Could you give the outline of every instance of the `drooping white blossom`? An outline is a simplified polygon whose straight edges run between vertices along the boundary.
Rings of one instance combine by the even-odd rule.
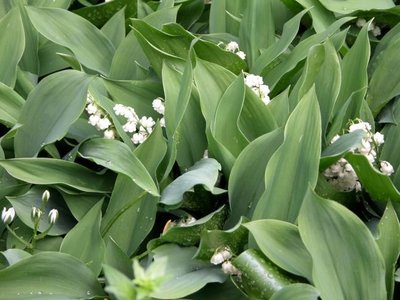
[[[53,209],[49,212],[48,216],[50,224],[55,224],[55,223],[57,220],[59,216],[59,213],[57,209]]]
[[[5,207],[4,206],[1,217],[4,224],[9,224],[14,220],[15,216],[15,209],[12,207],[8,209]]]
[[[263,79],[262,77],[257,75],[251,74],[246,74],[245,79],[245,84],[252,89],[255,94],[267,105],[270,101],[269,95],[270,91],[270,90],[268,86],[264,84]]]
[[[160,114],[164,115],[165,113],[165,106],[163,101],[162,98],[158,97],[159,98],[154,99],[152,103],[152,106],[154,110]]]
[[[381,161],[380,164],[380,170],[384,175],[389,176],[393,174],[394,173],[394,169],[393,167],[389,162],[385,161]]]
[[[229,248],[225,247],[218,249],[213,255],[210,260],[211,263],[215,265],[218,265],[228,260],[232,257],[232,253]]]
[[[246,54],[242,51],[239,48],[238,42],[232,41],[227,44],[226,43],[225,50],[234,53],[240,57],[240,58],[244,60],[246,58]]]

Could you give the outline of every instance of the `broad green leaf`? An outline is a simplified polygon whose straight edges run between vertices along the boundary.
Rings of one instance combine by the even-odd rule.
[[[104,261],[103,263],[108,266],[110,266],[121,272],[125,275],[129,277],[133,277],[132,262],[128,255],[120,248],[112,238],[109,238],[109,240],[106,246],[105,252],[104,255]]]
[[[40,7],[50,7],[67,9],[70,5],[72,0],[59,0],[55,1],[51,0],[27,0],[27,4],[31,6]]]
[[[86,265],[97,277],[101,270],[105,249],[105,245],[100,233],[101,211],[103,202],[101,201],[94,205],[91,209],[78,223],[75,227],[70,230],[64,238],[60,250],[61,252],[70,254],[86,264]]]
[[[371,233],[363,222],[354,214],[339,203],[322,198],[317,195],[309,188],[299,216],[299,229],[301,237],[311,255],[313,263],[313,282],[321,294],[321,298],[338,300],[343,299],[367,299],[382,300],[386,299],[385,273],[385,263],[377,245]]]
[[[27,11],[32,23],[39,32],[48,39],[54,42],[70,49],[74,54],[79,62],[90,69],[97,71],[104,75],[108,75],[111,65],[111,61],[115,51],[114,47],[107,37],[91,23],[69,11],[55,8],[40,8],[26,7]]]
[[[0,166],[4,168],[11,176],[20,180],[30,183],[43,185],[58,184],[62,185],[86,192],[105,193],[111,191],[113,182],[111,178],[106,175],[99,175],[81,165],[71,162],[63,160],[46,158],[23,158],[19,159],[14,159],[0,160]]]
[[[321,124],[319,107],[314,87],[303,97],[290,116],[285,127],[284,138],[283,143],[273,155],[270,160],[266,168],[265,179],[266,190],[258,201],[257,205],[254,211],[253,219],[273,218],[291,222],[295,221],[306,193],[308,185],[315,186],[317,181],[319,170],[318,171],[321,145]]]
[[[104,80],[104,84],[107,90],[110,94],[116,103],[120,103],[134,108],[136,112],[139,116],[152,116],[156,119],[157,113],[153,109],[151,105],[152,101],[163,94],[162,87],[160,83],[155,81],[149,80],[121,80],[117,81],[111,80]]]
[[[38,75],[42,77],[63,69],[65,69],[71,66],[65,59],[67,54],[73,55],[70,51],[64,47],[47,40],[47,41],[40,46],[38,50],[39,68],[39,73]]]
[[[312,20],[313,27],[317,33],[319,33],[325,31],[330,25],[330,24],[334,23],[336,19],[333,13],[329,11],[323,6],[321,4],[319,0],[296,0],[296,2],[300,3],[304,8],[309,9],[309,12],[311,16]]]
[[[92,194],[86,193],[72,194],[65,192],[61,192],[62,195],[71,213],[77,221],[81,220],[94,205],[103,199],[104,195],[100,194]]]
[[[210,158],[205,158],[199,161],[186,172],[177,178],[171,183],[162,191],[160,203],[167,205],[177,205],[182,201],[184,193],[191,190],[194,186],[198,185],[202,185],[209,191],[213,193],[220,193],[219,189],[215,187],[215,185],[218,179],[219,173],[221,169],[221,165],[214,159]]]
[[[237,157],[243,149],[248,143],[247,139],[240,130],[238,126],[240,114],[243,106],[245,93],[245,87],[243,75],[239,75],[227,89],[220,99],[215,115],[214,120],[211,125],[211,132],[216,140],[226,147],[233,156]]]
[[[14,8],[7,13],[4,17],[0,19],[0,47],[1,51],[0,70],[0,82],[10,87],[14,87],[16,80],[17,65],[21,58],[22,57],[25,45],[23,24],[17,8]]]
[[[387,206],[383,215],[378,225],[378,234],[377,243],[382,253],[383,257],[385,261],[386,269],[386,285],[387,289],[388,299],[393,299],[394,285],[394,274],[397,261],[400,253],[400,226],[398,218],[396,213],[391,202],[388,202]]]
[[[143,192],[141,188],[128,177],[121,173],[117,178],[102,224],[102,233],[104,237],[112,237],[121,249],[129,255],[135,252],[152,228],[153,228],[157,211],[157,205],[159,198]],[[153,132],[144,143],[135,149],[134,153],[142,162],[152,177],[156,179],[157,170],[166,152],[166,147],[164,139],[162,135],[161,127],[157,126]]]
[[[104,139],[99,138],[97,139],[92,139],[82,144],[79,151],[82,157],[92,160],[96,163],[116,172],[121,173],[127,176],[140,187],[151,194],[157,196],[159,195],[158,188],[148,172],[142,163],[134,154],[128,146],[121,142],[116,140]]]
[[[206,148],[205,126],[203,117],[199,108],[198,98],[192,90],[193,75],[191,62],[189,59],[185,66],[185,70],[182,74],[172,66],[167,64],[163,64],[162,76],[165,98],[165,115],[166,131],[168,139],[173,142],[170,146],[172,154],[176,147],[176,155],[171,154],[169,165],[173,164],[176,160],[182,170],[191,166],[197,161],[201,159]],[[195,123],[195,128],[191,125]]]
[[[105,291],[115,296],[119,300],[129,300],[136,299],[136,291],[132,280],[115,268],[109,265],[104,265],[103,267],[106,280],[106,284]]]
[[[92,78],[81,72],[70,70],[66,70],[51,75],[42,80],[39,84],[29,95],[26,104],[24,105],[20,115],[19,121],[23,126],[18,129],[14,142],[15,150],[16,157],[29,157],[36,156],[42,147],[61,139],[67,133],[70,126],[78,119],[84,108],[86,102],[87,88]]]
[[[389,176],[384,175],[369,162],[367,157],[361,154],[348,153],[345,157],[350,163],[354,169],[362,185],[372,198],[376,200],[384,201],[388,201],[390,200],[395,202],[400,201],[400,193],[393,184],[393,183]]]
[[[195,83],[199,93],[200,99],[200,103],[202,112],[206,120],[207,126],[210,126],[210,124],[214,119],[218,104],[220,99],[227,88],[235,78],[234,74],[222,67],[213,63],[212,63],[198,59],[196,61],[196,66],[194,70],[194,77]]]
[[[283,269],[289,272],[306,278],[310,281],[312,281],[312,260],[310,255],[301,239],[298,228],[293,224],[277,220],[267,219],[269,220],[260,220],[247,223],[243,225],[250,231],[261,251],[274,263]]]
[[[260,74],[264,68],[268,66],[270,63],[287,49],[295,38],[297,33],[299,29],[301,19],[308,10],[304,10],[288,21],[284,25],[282,34],[279,40],[275,43],[274,43],[265,50],[261,50],[261,54],[256,60],[254,64],[251,68],[251,73],[256,74]]]
[[[71,214],[57,191],[51,189],[49,190],[51,195],[48,204],[45,209],[42,209],[43,215],[39,223],[38,231],[42,232],[49,228],[50,224],[47,216],[51,209],[57,209],[59,212],[59,217],[48,233],[50,235],[62,235],[68,232],[72,228],[76,221],[72,218]],[[27,226],[32,229],[35,228],[31,219],[32,207],[41,208],[42,204],[42,195],[45,189],[41,187],[35,186],[27,192],[21,195],[7,197],[7,199],[13,206],[20,220]]]
[[[101,3],[96,5],[92,5],[81,8],[74,11],[73,12],[80,16],[81,16],[96,26],[99,27],[103,26],[113,15],[119,11],[124,7],[126,7],[126,11],[125,14],[127,18],[135,16],[137,12],[137,1],[125,0],[114,0],[106,3]],[[82,0],[79,1],[82,2]]]
[[[213,266],[209,263],[193,259],[196,249],[195,247],[186,247],[182,248],[172,243],[167,245],[163,245],[152,251],[154,261],[146,271],[146,275],[152,278],[163,278],[162,282],[155,291],[151,293],[151,296],[158,299],[175,299],[184,297],[198,291],[208,283],[213,282],[225,282],[226,276],[219,267]]]
[[[346,154],[347,153],[361,146],[362,139],[365,137],[365,132],[362,130],[358,130],[341,135],[338,140],[331,144],[326,148],[322,151],[320,163],[320,170],[324,170]]]
[[[97,279],[90,270],[79,260],[67,254],[56,252],[42,252],[24,259],[0,271],[0,288],[2,292],[0,298],[5,300],[30,299],[34,300],[51,299],[56,300],[83,299],[104,296],[103,290]]]
[[[125,37],[125,6],[124,8],[117,12],[113,17],[109,19],[105,25],[103,26],[101,30],[104,35],[111,41],[115,49],[117,49]]]
[[[239,270],[241,275],[232,277],[233,280],[238,287],[247,294],[250,299],[268,299],[276,292],[293,282],[293,280],[264,256],[260,251],[253,249],[248,249],[232,260],[232,264]]]
[[[9,250],[2,251],[0,254],[6,259],[9,266],[10,266],[16,263],[25,258],[27,258],[31,256],[31,254],[27,252],[20,249],[7,249]]]
[[[374,115],[377,115],[382,108],[394,97],[399,95],[400,91],[398,72],[395,71],[400,67],[400,60],[396,54],[396,50],[400,44],[400,38],[394,40],[388,45],[386,49],[381,52],[380,55],[375,64],[375,69],[372,75],[369,87],[367,101]]]
[[[174,36],[181,36],[181,38],[185,37],[191,44],[187,46],[188,50],[191,46],[195,50],[197,57],[204,60],[221,65],[228,70],[236,74],[240,74],[244,68],[246,70],[246,65],[245,61],[241,59],[238,55],[231,52],[225,50],[219,46],[215,43],[200,39],[194,35],[187,31],[181,26],[178,24],[171,23],[173,24],[165,24],[163,27],[163,31]]]
[[[184,246],[193,246],[198,244],[200,240],[201,233],[210,230],[220,230],[223,226],[227,216],[227,209],[224,205],[222,207],[204,217],[193,222],[189,218],[189,224],[186,219],[177,222],[173,221],[167,223],[162,234],[159,238],[152,241],[148,246],[148,248],[153,248],[158,245],[164,243],[173,243],[178,244]]]
[[[335,112],[339,111],[339,108],[341,108],[353,93],[366,87],[368,83],[367,70],[370,53],[370,47],[368,35],[368,30],[369,22],[362,29],[358,35],[354,44],[347,54],[344,57],[341,66],[342,77],[340,91],[335,106]]]
[[[209,261],[214,254],[219,250],[227,248],[231,251],[233,255],[238,254],[243,251],[247,243],[248,238],[248,230],[242,225],[247,221],[246,218],[241,218],[238,224],[234,227],[228,230],[207,230],[202,232],[201,235],[199,247],[196,253],[195,258]]]
[[[231,172],[228,184],[229,201],[231,210],[230,216],[227,223],[228,226],[232,226],[238,222],[241,216],[251,217],[256,206],[256,202],[265,190],[265,184],[263,179],[265,175],[265,169],[271,157],[281,144],[283,140],[283,132],[280,128],[270,133],[264,135],[251,142],[240,154],[234,164]]]
[[[11,88],[4,84],[0,82],[0,122],[7,126],[11,127],[16,124],[19,118],[22,108],[25,103],[24,99]]]
[[[334,34],[344,24],[348,22],[354,18],[350,17],[343,17],[332,24],[328,27],[326,31],[313,35],[305,39],[299,43],[287,57],[278,61],[276,66],[275,66],[270,70],[264,70],[262,74],[270,88],[273,89],[283,76],[287,73],[295,68],[299,62],[303,60],[308,54],[309,49],[313,46],[322,42]]]
[[[270,47],[275,41],[275,27],[273,19],[272,2],[271,0],[254,0],[248,2],[247,6],[242,19],[239,35],[241,48],[246,54],[246,58],[249,64],[251,68],[260,54],[260,49]]]
[[[374,9],[388,9],[394,7],[394,4],[392,0],[349,0],[345,1],[339,0],[319,0],[326,8],[336,13],[345,14],[349,14],[353,12],[358,10],[362,10],[366,11]]]
[[[286,286],[274,294],[270,299],[273,300],[290,300],[294,299],[299,300],[318,300],[320,295],[319,296],[319,291],[313,286],[308,284],[300,283],[294,283],[296,284],[291,284],[287,286]]]
[[[209,21],[210,33],[221,33],[226,32],[226,0],[219,0],[221,1],[217,1],[211,2],[210,15]]]

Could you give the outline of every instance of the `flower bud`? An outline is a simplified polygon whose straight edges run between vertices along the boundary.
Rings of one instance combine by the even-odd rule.
[[[45,205],[47,203],[50,197],[50,192],[47,190],[45,190],[42,195],[42,201]]]
[[[50,211],[48,215],[49,221],[51,224],[55,224],[56,220],[57,221],[59,214],[58,210],[57,209],[54,209],[50,210]]]
[[[36,207],[32,207],[31,214],[31,220],[34,222],[36,222],[40,219],[43,212],[38,208]]]
[[[210,261],[212,264],[217,265],[222,263],[227,260],[229,260],[232,256],[232,252],[226,247],[221,249],[220,250],[215,252]]]
[[[5,207],[4,206],[1,217],[3,222],[6,224],[9,224],[14,220],[15,216],[15,211],[13,207],[12,207],[8,209]]]

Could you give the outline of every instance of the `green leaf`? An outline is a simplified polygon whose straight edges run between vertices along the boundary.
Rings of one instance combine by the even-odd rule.
[[[190,223],[186,223],[186,220],[182,220],[178,222],[170,222],[166,225],[162,234],[159,238],[152,241],[148,246],[149,248],[153,248],[158,245],[164,243],[173,243],[178,244],[184,246],[190,246],[197,245],[200,240],[201,233],[210,230],[218,230],[222,228],[227,216],[227,209],[224,205],[222,207],[202,218]]]
[[[66,10],[54,8],[40,8],[26,7],[30,19],[35,28],[44,36],[55,43],[59,44],[70,49],[74,54],[79,62],[90,69],[97,71],[104,75],[108,75],[111,65],[111,61],[115,51],[114,47],[105,35],[92,24],[86,20]]]
[[[104,237],[112,237],[121,249],[126,253],[130,255],[134,253],[150,231],[153,228],[157,211],[157,205],[159,198],[143,192],[141,188],[128,177],[120,173],[117,178],[102,224],[102,233]],[[144,143],[135,149],[134,153],[142,162],[152,177],[156,178],[157,170],[166,152],[166,147],[160,126],[156,126],[153,132]]]
[[[393,184],[393,183],[389,176],[382,174],[379,170],[372,166],[367,157],[361,154],[348,153],[345,157],[353,167],[362,185],[372,198],[376,200],[385,201],[400,201],[400,193]]]
[[[86,192],[105,193],[111,191],[113,182],[109,177],[103,175],[99,175],[88,169],[78,164],[64,160],[44,158],[22,158],[20,159],[16,159],[0,160],[0,166],[4,168],[12,176],[20,180],[34,184],[48,185],[51,184],[59,184],[74,188]]]
[[[17,65],[23,54],[25,44],[23,24],[17,8],[14,8],[8,12],[5,16],[0,19],[0,47],[1,51],[0,70],[0,82],[1,82],[11,87],[14,87],[17,75]]]
[[[202,232],[199,247],[196,253],[195,258],[209,261],[216,251],[222,249],[227,248],[234,254],[232,255],[238,254],[243,251],[247,243],[248,231],[243,225],[247,220],[243,216],[237,225],[229,230],[207,230]]]
[[[219,102],[214,119],[211,125],[211,131],[215,139],[225,147],[233,156],[237,157],[243,149],[249,143],[241,131],[238,126],[240,114],[243,106],[245,93],[245,87],[243,75],[241,75],[236,78],[222,96]]]
[[[56,252],[42,252],[24,259],[0,271],[0,288],[2,292],[0,298],[5,300],[30,299],[35,300],[50,299],[59,300],[86,299],[89,297],[104,296],[104,293],[97,279],[90,270],[81,262],[77,259],[67,254]]]
[[[275,27],[273,19],[272,4],[273,1],[269,0],[254,0],[248,2],[247,8],[244,13],[241,24],[239,35],[241,48],[246,53],[246,57],[250,67],[253,66],[260,53],[260,48],[267,48],[275,42]]]
[[[278,61],[276,66],[269,70],[264,70],[262,73],[265,79],[265,81],[272,90],[284,75],[295,68],[299,62],[303,60],[308,55],[309,49],[313,46],[322,42],[335,33],[344,24],[348,22],[354,18],[350,17],[343,17],[332,24],[328,27],[326,31],[313,35],[305,39],[298,44],[289,55],[289,56]]]
[[[299,13],[287,22],[284,25],[282,34],[279,40],[275,43],[274,43],[266,49],[261,51],[261,55],[257,58],[254,64],[251,68],[251,73],[256,74],[260,74],[264,68],[268,66],[270,63],[287,49],[295,38],[297,33],[299,29],[301,19],[308,10],[304,10]]]
[[[184,193],[190,190],[195,186],[201,184],[208,190],[213,193],[220,193],[219,189],[214,187],[218,179],[219,173],[221,169],[221,165],[214,159],[209,158],[205,158],[200,160],[185,173],[180,176],[167,186],[163,191],[161,195],[160,203],[173,206],[178,204],[182,201]]]
[[[16,124],[19,118],[22,108],[25,103],[24,99],[11,88],[4,84],[0,82],[0,121],[7,126],[11,127]]]
[[[121,272],[125,275],[129,277],[133,277],[132,263],[128,255],[118,246],[114,240],[110,237],[108,243],[107,243],[104,255],[104,264],[108,266],[110,266]],[[107,273],[106,270],[105,273]]]
[[[338,159],[342,157],[349,152],[360,147],[362,140],[365,136],[365,132],[362,130],[356,130],[346,134],[341,135],[338,140],[331,144],[326,148],[322,151],[320,162],[320,170],[324,170],[331,165],[335,163]]]
[[[78,119],[84,108],[86,102],[87,88],[92,78],[81,72],[70,70],[58,72],[45,78],[39,84],[29,95],[26,103],[23,108],[18,122],[24,125],[18,129],[14,140],[15,154],[18,157],[29,157],[36,156],[42,147],[61,139],[67,133],[70,126]]]
[[[229,201],[231,210],[231,213],[226,226],[232,226],[238,222],[241,216],[251,217],[256,205],[255,201],[260,198],[265,189],[265,185],[264,180],[259,180],[264,178],[266,166],[274,152],[276,151],[283,141],[283,130],[277,129],[258,138],[250,143],[240,154],[234,164],[231,172],[228,184]]]
[[[369,22],[362,29],[358,35],[354,44],[347,54],[345,55],[341,64],[341,68],[342,76],[340,92],[335,105],[335,112],[337,112],[345,103],[353,93],[366,87],[368,84],[367,68],[370,55],[370,47],[368,35],[368,30]]]
[[[302,283],[295,283],[284,287],[273,295],[270,299],[273,300],[290,300],[294,299],[299,300],[316,300],[320,299],[319,296],[319,292],[316,288],[311,285]]]
[[[274,263],[283,269],[289,272],[306,278],[310,281],[312,281],[312,260],[310,255],[301,239],[297,226],[283,221],[268,219],[270,220],[260,220],[247,223],[243,225],[250,231],[261,251]]]
[[[388,299],[393,299],[394,285],[394,274],[396,265],[400,252],[400,226],[398,218],[396,213],[391,202],[388,202],[387,206],[383,215],[378,225],[378,230],[379,234],[378,236],[377,243],[383,255],[385,261],[386,269],[386,285],[387,289]]]
[[[321,145],[321,124],[319,107],[314,87],[303,97],[290,116],[286,124],[283,143],[271,158],[266,168],[265,179],[266,190],[258,201],[253,215],[253,219],[271,218],[294,222],[296,219],[306,193],[308,185],[315,186],[317,181],[319,170],[318,170]]]
[[[54,190],[50,190],[51,196],[45,209],[43,209],[43,216],[40,220],[38,230],[42,232],[49,228],[50,224],[47,217],[51,209],[57,209],[59,212],[59,217],[48,233],[50,235],[62,235],[68,232],[72,228],[75,223],[75,221],[71,215],[62,198],[58,192]],[[13,206],[20,220],[27,226],[32,229],[35,228],[31,219],[32,207],[40,208],[42,205],[42,195],[44,191],[43,187],[34,186],[27,192],[21,195],[7,197],[7,199]]]
[[[100,233],[101,211],[103,202],[101,201],[94,205],[91,209],[78,223],[74,228],[72,228],[64,238],[60,250],[61,252],[70,254],[86,264],[97,277],[101,270],[105,249],[105,245]]]
[[[296,2],[300,3],[303,7],[308,9],[312,19],[312,23],[313,27],[317,33],[319,33],[325,31],[330,25],[331,24],[335,22],[335,17],[333,13],[329,11],[323,6],[321,4],[319,0],[296,0]]]
[[[104,265],[103,267],[106,280],[106,284],[105,291],[115,296],[119,300],[129,300],[136,299],[136,291],[133,282],[121,272],[113,267],[108,265]]]
[[[223,282],[227,278],[220,268],[213,266],[209,263],[193,259],[196,249],[195,247],[186,247],[182,248],[172,243],[167,245],[163,245],[152,251],[154,253],[153,257],[154,261],[146,271],[147,275],[151,278],[163,278],[162,282],[155,291],[151,293],[151,297],[159,299],[175,299],[184,297],[198,291],[208,283],[213,282]]]
[[[396,54],[396,50],[400,45],[400,39],[398,38],[392,41],[380,54],[379,59],[377,59],[374,65],[375,69],[372,75],[369,87],[367,101],[374,115],[377,115],[382,108],[394,97],[400,94],[400,90],[398,73],[396,71],[400,66],[400,60]]]
[[[29,253],[20,249],[7,249],[9,250],[2,251],[0,254],[4,256],[5,260],[6,259],[9,266],[14,264],[25,258],[27,258],[31,256]]]
[[[320,291],[322,299],[369,299],[382,300],[386,299],[385,272],[385,263],[377,245],[371,233],[363,222],[354,214],[339,203],[321,198],[309,189],[299,216],[299,229],[301,237],[311,255],[313,262],[313,281],[316,287]],[[351,268],[348,267],[351,261]]]
[[[121,173],[131,178],[131,180],[144,190],[155,196],[159,196],[158,187],[142,163],[134,154],[127,145],[119,141],[107,139],[98,138],[96,139],[92,139],[82,144],[79,150],[80,155],[85,158],[92,160],[96,163],[116,172]]]
[[[263,254],[257,250],[253,249],[248,249],[232,260],[232,264],[240,271],[240,276],[236,276],[232,277],[233,280],[238,287],[247,294],[250,299],[268,299],[276,292],[294,282],[284,272],[276,267],[273,263],[263,256]]]
[[[360,10],[366,11],[374,9],[388,9],[394,7],[394,4],[392,0],[349,0],[345,1],[339,0],[319,0],[326,8],[334,12],[342,14],[349,14],[355,11]]]
[[[115,48],[116,50],[125,37],[125,6],[124,8],[117,12],[114,16],[110,18],[107,22],[102,28],[101,30],[106,37],[111,41]]]
[[[209,24],[210,29],[210,33],[221,33],[226,32],[226,0],[222,0],[218,1],[215,1],[211,3],[210,13]]]

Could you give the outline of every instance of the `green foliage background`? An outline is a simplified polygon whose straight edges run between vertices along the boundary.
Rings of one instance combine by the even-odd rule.
[[[0,299],[295,299],[360,299],[382,300],[399,298],[398,258],[400,251],[400,155],[399,49],[400,37],[400,4],[391,0],[165,0],[161,1],[131,0],[98,1],[94,0],[2,0],[0,4],[0,204],[15,209],[17,218],[9,225],[18,236],[30,242],[35,225],[31,219],[31,207],[40,207],[42,194],[47,188],[51,195],[46,215],[52,207],[58,209],[60,217],[45,237],[30,249],[0,223]],[[112,111],[115,104],[131,105],[140,116],[160,117],[152,108],[152,101],[159,96],[165,99],[165,129],[158,121],[151,135],[137,147],[123,130],[123,121]],[[378,153],[379,159],[388,161],[394,168],[394,175],[386,176],[370,163],[366,157],[353,151],[362,141],[362,131],[346,133],[350,121],[358,119],[371,123],[372,131],[385,133],[385,143]],[[344,157],[357,173],[363,191],[340,192],[331,187],[321,172]],[[89,124],[85,109],[88,92],[112,121],[119,138],[111,141]],[[259,75],[269,87],[271,102],[266,106],[244,82],[248,73]],[[221,250],[229,250],[230,275],[209,260]],[[245,61],[224,47],[234,40],[246,54]],[[50,223],[42,219],[38,225],[39,232],[44,232]],[[376,36],[368,29],[374,23],[382,33]],[[334,144],[330,142],[337,133],[343,135]],[[362,27],[356,25],[360,18],[367,20]]]

